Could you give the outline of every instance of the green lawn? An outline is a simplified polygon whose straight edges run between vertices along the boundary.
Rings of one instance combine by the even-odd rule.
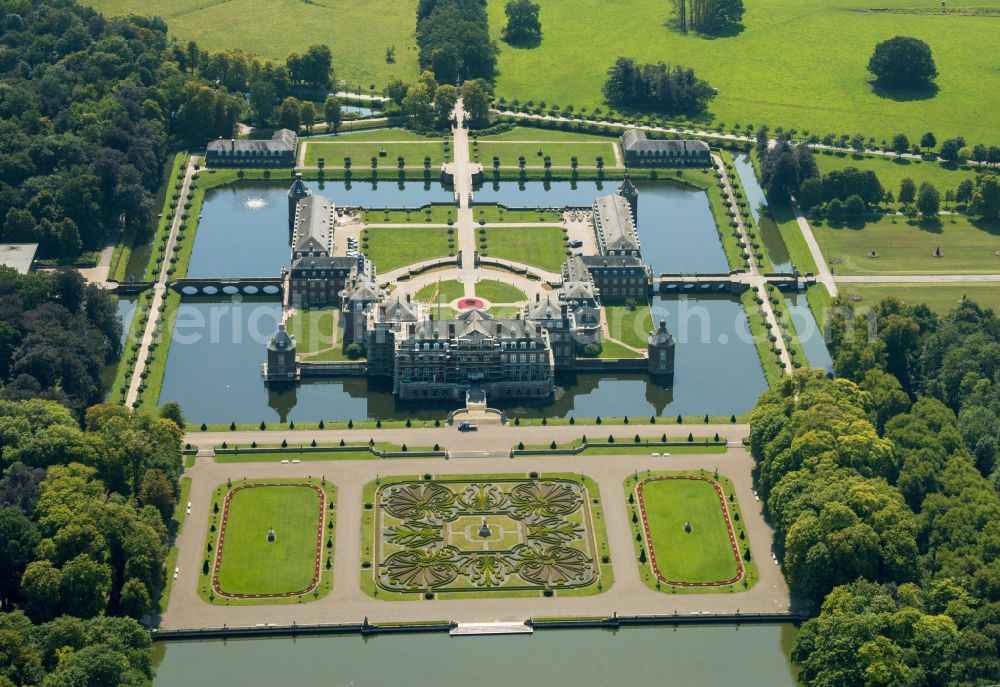
[[[476,295],[492,303],[516,303],[522,301],[527,300],[527,295],[519,289],[511,285],[504,282],[491,279],[483,279],[476,283],[475,288]]]
[[[219,585],[225,592],[241,594],[278,594],[301,591],[310,587],[314,572],[317,530],[320,524],[321,502],[315,490],[306,486],[277,485],[240,489],[231,498],[219,573]],[[267,542],[269,528],[275,529],[275,542]]]
[[[363,220],[365,224],[391,224],[414,223],[449,224],[455,220],[457,214],[456,205],[449,203],[447,204],[428,204],[416,209],[408,210],[398,210],[368,209],[363,212]]]
[[[761,217],[762,230],[768,229],[764,225],[773,224],[782,239],[788,252],[792,264],[797,267],[802,274],[810,273],[815,275],[818,269],[790,205],[786,202],[770,202],[767,210]]]
[[[487,248],[483,253],[492,257],[514,261],[555,273],[559,273],[566,258],[566,241],[561,227],[494,227],[485,229]]]
[[[488,309],[489,314],[496,319],[514,319],[521,310],[521,307],[511,306],[493,306]]]
[[[635,309],[631,310],[622,305],[604,305],[605,317],[612,337],[628,345],[645,351],[648,343],[648,333],[653,329],[652,316],[647,304],[641,303]]]
[[[382,274],[407,265],[435,258],[448,256],[451,251],[449,247],[449,237],[446,228],[432,228],[416,226],[412,228],[366,228],[363,233],[362,249]]]
[[[361,83],[366,93],[371,81],[381,86],[393,78],[414,79],[417,74],[417,55],[414,35],[417,0],[396,0],[378,3],[377,11],[369,3],[352,0],[175,0],[87,0],[83,4],[89,5],[109,16],[128,14],[155,14],[163,17],[169,25],[171,35],[183,41],[195,39],[201,48],[214,51],[237,48],[258,53],[281,62],[293,50],[302,53],[311,44],[321,43],[331,46],[337,79],[346,79],[353,89]],[[386,62],[386,49],[395,46],[395,63]]]
[[[334,136],[311,137],[300,142],[305,148],[304,165],[311,167],[317,165],[320,157],[324,158],[326,169],[344,168],[344,157],[351,157],[352,170],[358,173],[371,168],[371,157],[378,157],[378,169],[396,169],[398,165],[397,157],[402,156],[407,167],[423,167],[425,156],[431,157],[431,170],[436,173],[442,163],[452,158],[450,139],[425,137],[400,129],[378,129]]]
[[[944,195],[947,190],[954,191],[963,179],[974,180],[977,175],[977,170],[967,165],[943,165],[939,162],[852,155],[844,153],[835,154],[825,151],[814,155],[822,174],[848,167],[875,171],[884,189],[892,192],[894,197],[898,197],[902,180],[907,177],[911,178],[918,188],[922,182],[928,182],[937,187],[941,194],[943,207]],[[895,207],[901,207],[897,201]]]
[[[537,210],[509,209],[501,205],[493,204],[474,204],[472,208],[474,219],[478,222],[494,223],[501,222],[526,222],[530,223],[547,222],[562,222],[561,213],[548,210]]]
[[[456,280],[446,280],[448,281],[436,282],[423,287],[415,295],[416,300],[425,303],[438,303],[438,289],[441,303],[446,304],[464,295],[464,285],[460,282]]]
[[[613,359],[624,358],[637,358],[642,357],[641,354],[614,341],[605,338],[602,343],[602,347],[600,357]]]
[[[332,309],[298,311],[287,320],[288,333],[295,337],[297,350],[304,360],[313,361],[326,361],[347,359],[342,350],[342,329],[340,325],[340,311]],[[334,341],[334,331],[335,327],[338,332]]]
[[[645,508],[645,518],[649,528],[648,548],[656,553],[656,561],[661,574],[668,580],[683,582],[716,582],[729,580],[737,575],[737,565],[728,536],[725,517],[713,485],[706,481],[681,479],[646,482],[643,487],[642,498]],[[690,521],[692,532],[685,532],[684,524]]]
[[[995,254],[1000,248],[1000,222],[973,221],[963,216],[943,216],[940,222],[908,224],[905,218],[898,216],[867,223],[861,229],[848,226],[832,227],[825,222],[821,225],[810,223],[827,262],[834,260],[830,270],[839,275],[889,274],[923,274],[1000,273],[1000,258]],[[941,248],[942,258],[933,256],[937,248]],[[873,250],[878,257],[868,257]]]
[[[644,61],[659,61],[691,67],[718,91],[706,119],[729,126],[751,123],[818,133],[862,133],[880,140],[901,131],[912,139],[931,129],[941,139],[960,134],[971,142],[996,143],[995,113],[1000,105],[1000,74],[986,46],[995,44],[996,21],[994,17],[864,11],[869,7],[906,8],[917,6],[912,0],[884,0],[876,4],[842,0],[806,0],[791,3],[778,0],[757,0],[747,4],[741,32],[711,39],[692,33],[682,34],[665,26],[673,5],[661,0],[633,0],[625,13],[618,4],[594,0],[545,0],[541,14],[543,36],[539,48],[516,49],[501,43],[496,95],[564,107],[607,107],[600,96],[605,72],[620,55]],[[872,89],[866,66],[875,44],[894,35],[916,36],[930,43],[939,73],[937,94],[897,94],[883,98]],[[505,23],[503,1],[489,2],[491,30],[497,38]],[[948,7],[984,4],[975,0],[953,0]]]
[[[1000,287],[995,284],[850,284],[841,283],[839,287],[840,294],[861,306],[874,306],[885,298],[894,297],[910,305],[921,303],[925,304],[936,313],[943,315],[954,309],[964,299],[974,301],[983,307],[992,309],[1000,314]]]
[[[573,155],[577,157],[578,164],[582,166],[596,166],[596,157],[602,156],[606,167],[616,166],[615,150],[616,138],[524,127],[517,127],[512,130],[495,136],[484,137],[471,144],[471,158],[480,161],[487,170],[493,167],[493,156],[498,157],[500,166],[509,167],[519,166],[519,157],[524,155],[526,167],[544,167],[544,156],[550,156],[552,166],[570,167]]]

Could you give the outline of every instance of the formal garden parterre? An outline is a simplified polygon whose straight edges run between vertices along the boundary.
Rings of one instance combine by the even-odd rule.
[[[696,472],[658,472],[633,475],[625,481],[625,488],[641,577],[648,587],[668,593],[710,592],[735,592],[749,589],[759,577],[749,546],[742,517],[730,479],[702,471]]]
[[[363,528],[362,585],[366,592],[380,599],[492,597],[497,596],[544,596],[597,593],[610,587],[613,580],[605,526],[596,483],[581,475],[531,475],[458,476],[445,479],[405,477],[377,481],[366,486]]]
[[[220,486],[213,492],[209,531],[206,538],[205,559],[199,580],[199,595],[211,604],[241,605],[267,603],[294,603],[314,600],[326,595],[332,587],[332,567],[336,501],[336,489],[328,480],[311,478],[301,479],[244,480]]]

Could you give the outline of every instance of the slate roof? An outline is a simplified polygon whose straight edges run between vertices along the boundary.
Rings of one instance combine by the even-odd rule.
[[[644,131],[636,129],[630,129],[623,134],[621,140],[622,147],[626,154],[644,152],[649,153],[659,151],[674,156],[684,156],[707,155],[709,151],[709,145],[703,141],[694,139],[670,140],[649,139]]]
[[[631,207],[625,197],[615,194],[598,197],[593,206],[595,231],[598,235],[598,242],[603,252],[616,251],[639,251],[639,245],[634,222],[631,212]]]
[[[279,324],[278,331],[272,336],[267,345],[267,349],[275,351],[283,351],[295,348],[295,339],[287,333],[285,323]]]
[[[273,133],[272,140],[240,139],[218,139],[210,142],[207,146],[207,151],[216,153],[223,156],[233,155],[238,151],[243,155],[266,154],[294,153],[297,145],[297,134],[284,128]]]
[[[297,201],[293,233],[293,254],[306,253],[316,253],[328,255],[332,252],[334,236],[336,209],[334,202],[322,196],[310,195]]]

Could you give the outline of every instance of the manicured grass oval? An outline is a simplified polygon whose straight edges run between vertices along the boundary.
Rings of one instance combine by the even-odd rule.
[[[655,556],[656,565],[661,575],[669,581],[691,583],[707,583],[729,581],[737,575],[738,567],[729,537],[726,521],[718,495],[712,483],[703,480],[679,478],[646,481],[642,486],[642,501],[649,530],[649,546]],[[691,522],[691,532],[685,532],[685,522]]]
[[[239,489],[230,500],[219,574],[219,587],[228,594],[280,594],[304,591],[310,587],[315,571],[317,535],[320,522],[322,503],[319,493],[311,487],[292,485],[271,485]],[[275,542],[267,542],[269,528],[275,529]]]

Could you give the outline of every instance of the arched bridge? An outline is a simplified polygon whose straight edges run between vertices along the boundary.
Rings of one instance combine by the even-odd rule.
[[[280,276],[271,278],[187,278],[176,280],[170,284],[170,287],[184,295],[191,296],[203,295],[207,296],[226,295],[278,295],[282,293],[283,287],[283,280]]]

